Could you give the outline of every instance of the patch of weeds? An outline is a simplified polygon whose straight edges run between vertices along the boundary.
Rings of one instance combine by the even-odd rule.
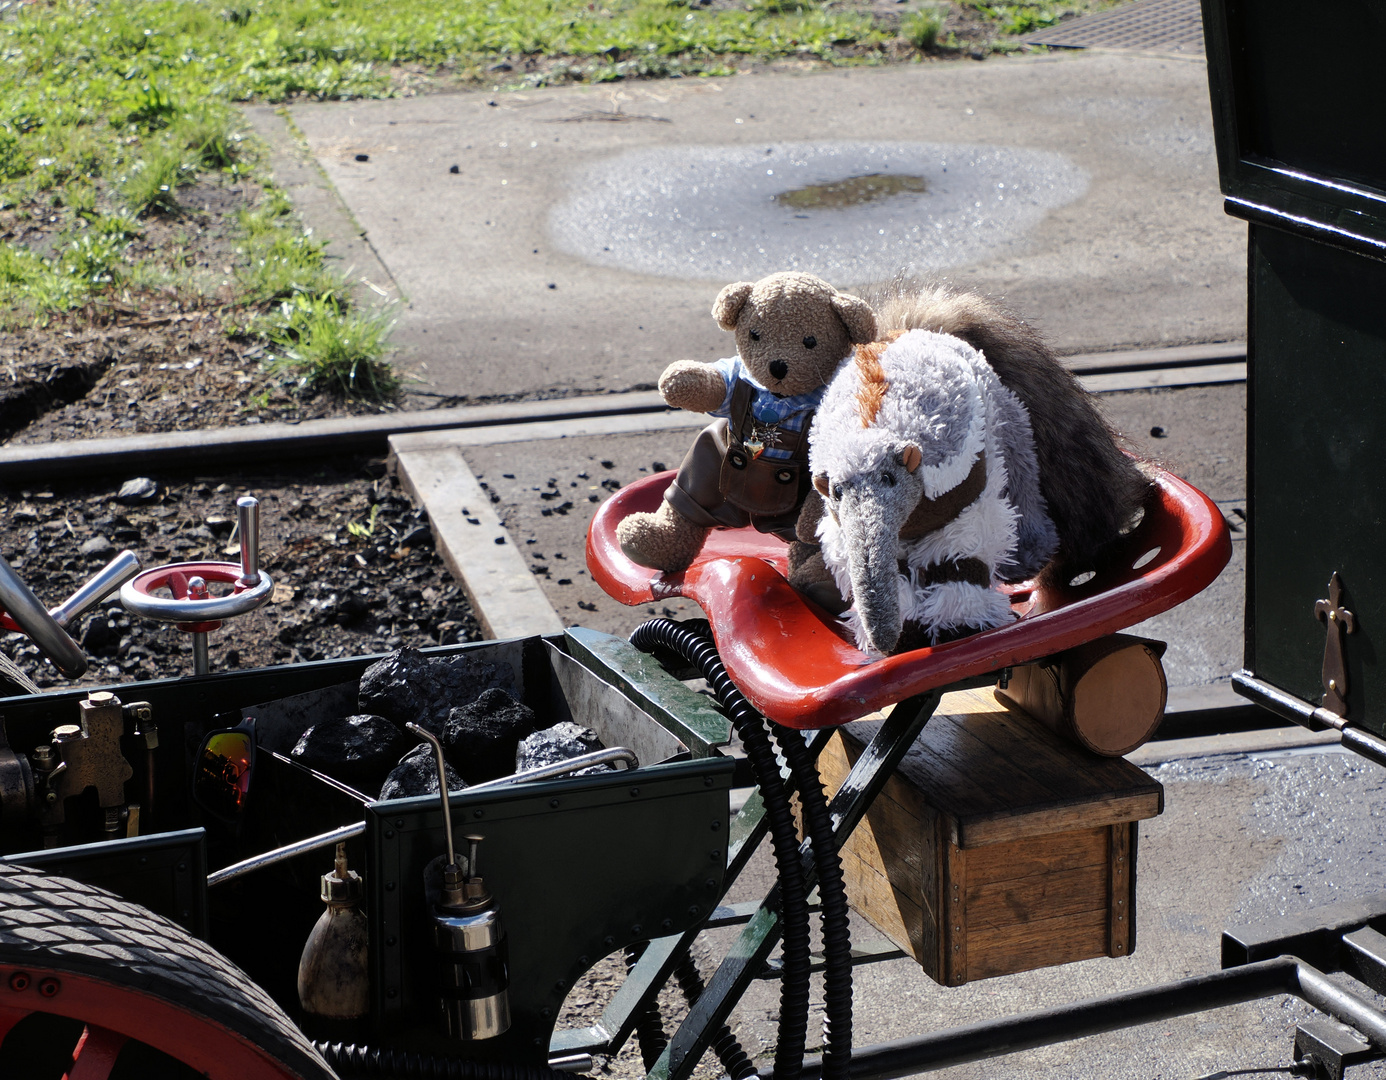
[[[201,170],[227,170],[238,164],[245,155],[242,133],[234,130],[228,117],[219,109],[204,107],[196,113],[184,114],[176,123],[171,132],[175,144],[191,155],[191,159]]]
[[[1048,4],[1037,3],[987,4],[977,3],[972,5],[978,12],[996,23],[996,28],[1001,34],[1017,36],[1052,26],[1059,22],[1063,13]]]
[[[85,299],[89,291],[85,282],[79,277],[64,271],[62,267],[24,248],[8,244],[0,244],[0,303],[12,308],[4,320],[7,325],[16,326],[48,312],[60,312],[69,310]]]
[[[176,188],[191,183],[196,178],[196,170],[176,148],[161,147],[148,157],[136,161],[120,184],[120,190],[131,212],[137,216],[155,210],[170,213],[178,211]]]
[[[942,5],[928,4],[906,16],[901,22],[900,32],[902,37],[917,49],[928,51],[936,48],[947,14],[947,7]]]
[[[379,503],[372,504],[367,520],[363,522],[349,522],[346,527],[349,534],[354,538],[359,540],[373,537],[376,527],[379,510]]]
[[[297,378],[303,387],[328,388],[347,396],[381,404],[392,400],[399,392],[399,379],[386,360],[388,338],[393,325],[392,312],[345,311],[335,297],[299,296],[281,303],[276,313],[263,320],[258,330],[279,348],[281,354],[270,363],[272,368]]]
[[[60,265],[63,272],[82,281],[87,287],[110,284],[124,276],[126,265],[123,258],[128,242],[117,236],[87,232],[68,244],[61,254]]]
[[[20,141],[20,137],[0,126],[0,181],[12,180],[25,176],[31,170],[31,162]]]
[[[147,132],[153,132],[167,127],[177,115],[178,110],[170,95],[156,84],[145,84],[127,95],[124,103],[125,109],[124,122]]]

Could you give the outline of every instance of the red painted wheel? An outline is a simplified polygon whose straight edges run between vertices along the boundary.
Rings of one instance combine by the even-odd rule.
[[[210,946],[189,936],[177,925],[102,890],[20,866],[0,863],[0,1075],[12,1075],[6,1063],[5,1035],[35,1013],[69,1018],[85,1024],[73,1052],[68,1080],[108,1080],[128,1044],[142,1043],[215,1080],[327,1080],[336,1076],[293,1023],[263,990]]]

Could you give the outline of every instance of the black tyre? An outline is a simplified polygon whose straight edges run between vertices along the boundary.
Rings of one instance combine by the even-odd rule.
[[[0,863],[0,1013],[46,1013],[69,1017],[146,1044],[214,1079],[330,1080],[336,1075],[277,1004],[224,956],[169,921],[101,889],[17,865]],[[247,933],[254,933],[255,918],[247,917]]]

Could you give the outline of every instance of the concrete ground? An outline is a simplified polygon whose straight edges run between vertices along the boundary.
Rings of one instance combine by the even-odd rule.
[[[1244,227],[1223,216],[1213,159],[1205,67],[1195,60],[1115,54],[1051,56],[851,71],[294,106],[291,117],[370,244],[372,284],[405,298],[397,339],[428,392],[471,400],[506,394],[550,396],[648,386],[670,359],[720,357],[732,347],[706,314],[722,283],[793,265],[819,271],[848,287],[909,267],[1000,294],[1038,322],[1065,352],[1241,338],[1245,330]],[[1384,789],[1376,767],[1324,748],[1256,753],[1208,746],[1145,748],[1141,761],[1166,787],[1166,813],[1141,827],[1136,953],[945,990],[905,960],[859,970],[855,1034],[860,1045],[1215,970],[1221,928],[1383,888],[1375,847]],[[684,602],[627,610],[602,595],[585,572],[583,545],[587,521],[608,490],[679,461],[691,432],[668,430],[468,446],[463,455],[561,620],[624,634],[649,614],[696,615]],[[1216,498],[1234,526],[1234,561],[1202,596],[1140,628],[1172,642],[1166,659],[1173,694],[1221,686],[1240,663],[1245,481],[1245,391],[1239,384],[1104,394],[1106,413],[1140,447]],[[1109,1077],[1173,1080],[1286,1072],[1297,1007],[1277,998],[945,1071],[956,1078]],[[770,196],[868,171],[922,176],[928,189],[874,205],[788,216]],[[742,1002],[735,1024],[751,1052],[773,1042],[776,989],[762,983]],[[741,895],[753,895],[771,872],[762,860],[749,870]]]
[[[726,356],[733,346],[707,314],[722,284],[792,267],[820,273],[841,288],[886,278],[900,270],[939,275],[1004,297],[1069,352],[1234,339],[1244,335],[1245,227],[1223,215],[1218,191],[1205,66],[1195,60],[1132,55],[1055,53],[1049,56],[827,72],[570,87],[519,93],[470,92],[387,101],[296,105],[291,116],[405,299],[396,335],[403,362],[430,392],[474,399],[498,395],[616,391],[651,384],[670,359]],[[774,196],[870,173],[917,177],[928,189],[841,209],[787,204]]]

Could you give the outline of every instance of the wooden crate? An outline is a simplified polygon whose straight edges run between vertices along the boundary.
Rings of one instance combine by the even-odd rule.
[[[1010,713],[987,690],[950,693],[841,852],[851,906],[919,963],[935,981],[950,985],[1094,957],[1130,955],[1135,946],[1135,877],[1137,820],[1157,816],[1163,808],[1163,787],[1125,760],[1100,757],[1063,741],[1034,722]],[[879,724],[867,720],[840,728],[822,754],[820,768],[826,790],[835,792]]]

